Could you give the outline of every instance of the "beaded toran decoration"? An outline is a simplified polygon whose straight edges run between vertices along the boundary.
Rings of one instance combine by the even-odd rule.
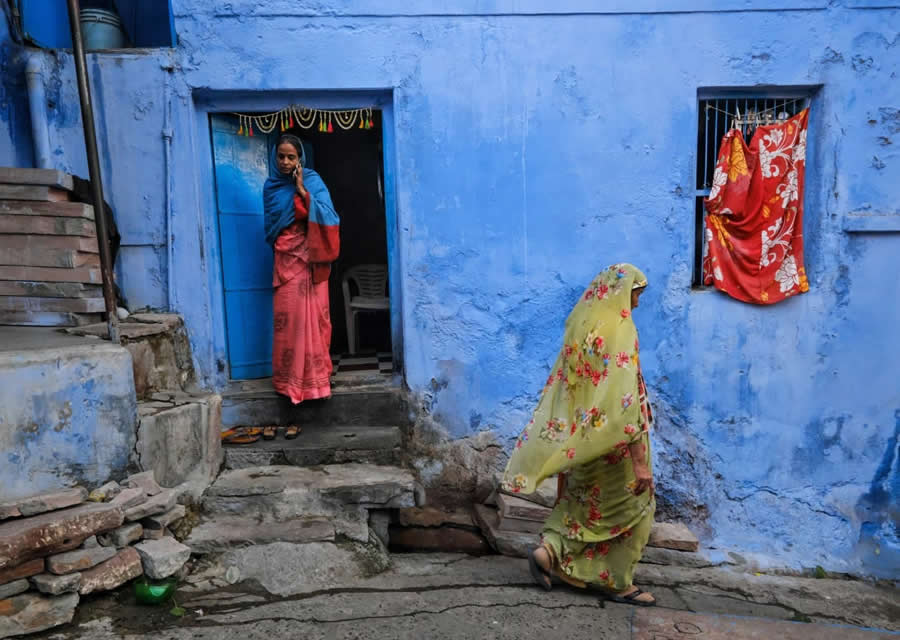
[[[238,135],[254,136],[254,130],[267,135],[279,127],[282,132],[292,128],[296,125],[304,129],[311,129],[318,122],[318,131],[324,133],[333,133],[335,123],[341,130],[348,130],[355,127],[361,129],[372,129],[374,125],[372,114],[373,108],[361,108],[349,110],[330,110],[314,109],[296,105],[290,105],[274,113],[253,115],[234,113],[239,119],[240,125]]]

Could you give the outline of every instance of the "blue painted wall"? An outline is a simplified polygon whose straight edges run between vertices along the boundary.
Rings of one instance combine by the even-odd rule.
[[[30,132],[30,119],[26,88],[24,47],[10,30],[11,23],[8,19],[6,3],[0,3],[0,166],[32,166],[33,156]]]
[[[506,444],[527,420],[556,349],[564,318],[586,282],[607,263],[627,259],[643,268],[652,281],[636,318],[642,337],[644,367],[659,404],[656,453],[665,508],[693,521],[709,545],[775,557],[781,563],[892,576],[900,574],[900,543],[897,532],[898,473],[900,285],[894,275],[900,243],[900,7],[896,0],[670,0],[663,14],[652,0],[613,1],[561,0],[524,4],[510,0],[411,3],[367,0],[336,2],[175,0],[177,49],[90,56],[107,182],[125,242],[119,276],[132,306],[172,306],[186,317],[201,378],[212,388],[225,384],[225,349],[207,112],[341,98],[328,90],[386,90],[393,100],[397,247],[407,383],[416,392],[432,390],[432,413],[455,439],[490,429]],[[748,307],[716,293],[691,291],[697,88],[759,85],[822,85],[813,100],[805,227],[810,293],[771,308]],[[71,59],[48,55],[49,87],[60,98],[52,114],[52,140],[61,168],[84,172]],[[163,130],[173,131],[171,159],[166,163]]]

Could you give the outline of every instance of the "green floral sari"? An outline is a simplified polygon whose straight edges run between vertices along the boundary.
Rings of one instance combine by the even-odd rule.
[[[620,591],[631,586],[633,571],[647,542],[656,504],[649,490],[634,496],[635,478],[628,445],[642,442],[650,465],[649,430],[652,418],[639,365],[637,331],[631,316],[631,291],[648,285],[645,276],[633,265],[618,263],[596,277],[566,320],[564,343],[530,423],[520,435],[504,476],[502,490],[513,493],[533,493],[545,478],[566,473],[566,489],[543,528],[543,543],[550,553],[558,570],[575,581],[599,584]]]

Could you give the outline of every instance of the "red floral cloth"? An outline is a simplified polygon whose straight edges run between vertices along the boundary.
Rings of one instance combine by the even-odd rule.
[[[705,224],[706,247],[703,265],[703,281],[741,301],[760,304],[772,304],[809,289],[804,267],[802,233],[806,143],[809,111],[805,110],[783,123],[758,127],[748,147],[740,130],[730,130],[722,140],[710,195],[704,202],[707,213]]]
[[[307,210],[298,196],[295,200],[296,213],[295,222],[282,231],[275,242],[273,278],[274,293],[273,386],[276,391],[289,397],[294,404],[307,400],[329,397],[331,393],[330,382],[332,364],[329,352],[332,329],[329,310],[328,280],[315,281],[315,270],[329,265],[310,264],[306,217]]]

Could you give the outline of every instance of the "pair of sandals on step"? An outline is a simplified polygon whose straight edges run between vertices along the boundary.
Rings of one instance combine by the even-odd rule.
[[[222,442],[225,444],[248,444],[258,441],[261,437],[266,440],[272,440],[276,438],[278,427],[274,426],[268,426],[264,427],[239,427],[226,430],[221,435]],[[290,440],[296,438],[301,430],[297,425],[292,425],[284,428],[284,438]]]

